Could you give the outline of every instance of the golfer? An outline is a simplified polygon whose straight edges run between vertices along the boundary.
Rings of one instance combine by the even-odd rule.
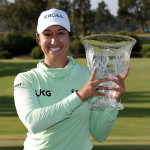
[[[129,69],[128,69],[123,77],[118,75],[113,79],[109,79],[107,78],[95,80],[96,72],[96,67],[91,76],[88,69],[76,63],[73,58],[67,55],[71,33],[70,25],[67,14],[64,11],[56,9],[51,9],[41,13],[38,20],[36,37],[41,48],[44,54],[44,60],[42,60],[38,63],[36,68],[29,71],[18,74],[14,83],[14,96],[16,109],[20,119],[28,130],[27,137],[24,143],[24,150],[90,150],[93,148],[89,133],[90,133],[96,141],[102,142],[106,140],[114,125],[117,117],[118,111],[116,108],[108,108],[104,110],[90,110],[88,106],[90,100],[91,100],[97,96],[105,96],[104,94],[97,90],[97,86],[101,83],[107,81],[114,81],[119,87],[111,89],[115,92],[115,97],[117,101],[120,101],[121,96],[125,91],[124,81],[128,73]],[[109,90],[109,88],[99,86],[98,90]]]

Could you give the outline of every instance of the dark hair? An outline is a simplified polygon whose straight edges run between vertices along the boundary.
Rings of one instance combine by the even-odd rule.
[[[67,33],[69,33],[69,37],[72,37],[73,36],[73,32],[71,31],[69,32]]]
[[[39,44],[39,39],[36,35],[36,43]],[[39,36],[38,32],[37,35]]]

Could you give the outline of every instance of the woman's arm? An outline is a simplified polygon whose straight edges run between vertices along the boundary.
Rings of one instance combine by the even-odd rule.
[[[41,106],[33,89],[31,85],[27,79],[21,74],[16,77],[14,84],[15,88],[14,89],[14,98],[17,111],[19,117],[24,124],[27,128],[28,130],[34,132],[32,133],[36,133],[44,130],[67,118],[69,118],[69,117],[75,109],[79,107],[83,103],[76,94],[75,92],[59,102],[50,106],[45,107],[41,107]]]
[[[107,108],[107,109],[99,111],[97,111],[91,110],[90,125],[90,130],[91,134],[96,141],[101,142],[105,141],[108,136],[112,130],[112,128],[113,128],[116,121],[117,116],[118,112],[119,111],[115,108]]]
[[[105,94],[101,93],[99,90],[110,90],[114,91],[114,96],[116,100],[116,101],[120,101],[122,94],[124,94],[125,90],[125,86],[124,81],[127,76],[129,71],[129,67],[128,66],[125,73],[122,77],[118,75],[111,79],[106,78],[95,80],[96,73],[97,69],[95,68],[92,73],[90,80],[87,83],[82,89],[77,92],[78,96],[84,101],[85,101],[91,97],[96,95],[99,96],[105,96]],[[102,142],[107,138],[113,127],[115,123],[117,116],[118,112],[117,108],[108,108],[104,110],[99,111],[101,110],[95,111],[97,110],[91,110],[90,125],[90,131],[95,140]],[[99,86],[98,85],[101,83],[107,81],[112,81],[116,83],[118,87],[114,87],[112,88]],[[97,90],[97,86],[98,86],[98,88]],[[93,99],[94,98],[90,99],[93,100]]]

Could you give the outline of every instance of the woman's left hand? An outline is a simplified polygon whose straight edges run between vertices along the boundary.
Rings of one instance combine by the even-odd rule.
[[[116,77],[111,80],[111,81],[115,82],[117,85],[118,86],[110,89],[114,91],[114,98],[115,98],[117,102],[119,102],[121,97],[125,92],[125,85],[124,81],[128,75],[130,69],[129,65],[126,69],[125,74],[122,76],[118,75],[114,76]]]

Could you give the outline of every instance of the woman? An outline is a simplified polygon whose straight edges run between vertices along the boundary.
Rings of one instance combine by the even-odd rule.
[[[77,64],[72,57],[67,56],[68,47],[71,33],[70,30],[70,24],[66,13],[57,9],[51,9],[43,12],[38,19],[37,32],[36,36],[39,43],[44,54],[45,59],[39,62],[36,68],[30,71],[18,74],[16,78],[14,84],[15,89],[14,92],[15,104],[19,117],[28,130],[27,138],[24,143],[24,150],[91,150],[93,146],[90,139],[89,130],[95,140],[102,142],[106,139],[114,126],[118,111],[116,108],[108,108],[102,111],[96,111],[88,109],[88,103],[95,95],[100,96],[106,96],[98,90],[109,90],[109,88],[99,86],[97,91],[97,85],[106,81],[114,81],[119,87],[111,89],[116,93],[115,97],[118,102],[125,90],[124,81],[128,73],[129,67],[124,77],[117,76],[113,79],[104,78],[104,79],[95,80],[96,68],[94,70],[91,77],[87,69]]]

